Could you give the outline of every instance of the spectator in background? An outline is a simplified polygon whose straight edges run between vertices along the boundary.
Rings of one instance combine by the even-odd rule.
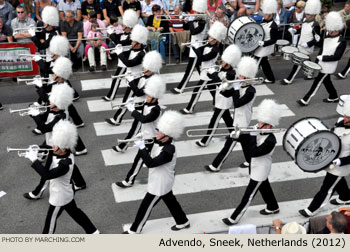
[[[120,0],[103,0],[102,5],[102,9],[103,17],[106,23],[106,25],[109,25],[110,23],[110,18],[112,15],[116,15],[118,17],[123,16],[123,9]]]
[[[98,27],[103,28],[105,28],[106,27],[104,22],[101,20],[97,18],[97,13],[94,11],[90,11],[88,14],[88,21],[84,22],[84,37],[87,37],[88,34],[91,29],[91,26],[93,23],[98,24]]]
[[[240,15],[238,16],[242,16],[242,11],[244,14],[244,11],[247,15],[258,14],[260,7],[260,0],[239,0],[238,4],[239,4],[240,9],[239,10]],[[243,7],[244,5],[244,9]]]
[[[109,29],[107,29],[109,43],[108,44],[108,48],[114,48],[116,45],[113,41],[114,36],[124,33],[122,23],[122,19],[120,16],[119,18],[114,15],[113,14],[110,18],[111,25],[106,28],[112,27],[113,29],[111,30],[112,32],[109,31]],[[112,60],[111,55],[109,54],[107,54],[108,59],[111,60]]]
[[[183,4],[183,8],[182,8],[184,13],[191,14],[193,14],[192,5],[192,0],[185,0],[185,2]]]
[[[237,1],[235,0],[222,0],[222,4],[225,9],[225,13],[231,22],[232,20],[233,22],[234,17],[234,13],[237,7]]]
[[[73,71],[77,71],[78,68],[81,62],[81,58],[83,57],[84,53],[84,47],[81,40],[76,40],[78,39],[82,39],[83,37],[83,24],[81,21],[77,21],[74,19],[74,15],[73,11],[69,10],[65,12],[65,21],[61,23],[60,31],[61,31],[62,36],[66,37],[70,40],[75,40],[73,41],[69,41],[70,44],[70,57],[73,63]]]
[[[276,230],[276,234],[306,234],[306,228],[296,222],[295,221],[287,223],[282,227],[282,221],[279,219],[274,219],[273,221],[273,225],[270,227],[273,228]]]
[[[322,231],[318,232],[318,234],[327,234],[331,233],[336,234],[342,234],[346,230],[348,223],[347,219],[343,214],[336,211],[332,211],[327,217],[326,226]]]
[[[339,11],[340,15],[344,18],[344,22],[346,25],[346,29],[348,30],[347,33],[348,34],[350,27],[350,1],[348,0],[344,5],[344,9],[343,9]]]
[[[100,5],[98,0],[86,0],[82,2],[81,7],[83,21],[88,21],[88,15],[90,12],[91,11],[95,11],[98,19],[101,19],[101,10]]]
[[[60,15],[60,19],[61,21],[65,21],[65,14],[67,10],[69,10],[73,11],[74,15],[76,20],[79,21],[81,20],[81,14],[82,16],[81,9],[81,5],[80,0],[60,0],[58,6],[59,13]]]
[[[43,9],[47,6],[54,6],[54,3],[50,0],[38,0],[35,2],[35,6],[36,20],[38,21],[42,21],[41,14]]]
[[[34,19],[35,19],[35,8],[34,1],[32,0],[22,0],[23,2],[24,3],[20,5],[23,5],[26,11],[28,17],[30,17]]]
[[[30,26],[35,27],[36,25],[35,21],[32,18],[28,17],[26,12],[23,6],[18,5],[16,9],[17,17],[13,19],[11,23],[11,27],[14,33],[13,32],[13,37],[15,38],[17,42],[26,43],[30,43],[32,42],[31,37],[35,36],[35,32],[33,33],[28,33],[31,31],[27,30],[20,30],[16,31],[17,28],[29,28]]]
[[[319,23],[321,31],[321,35],[319,36],[324,37],[326,31],[325,28],[325,19],[329,12],[328,8],[326,7],[322,7],[321,12],[319,15],[316,15],[315,20]]]
[[[11,24],[12,19],[16,16],[14,14],[14,9],[12,5],[8,2],[4,0],[0,0],[0,17],[2,18],[3,24],[10,26]]]
[[[163,9],[163,5],[161,1],[162,0],[143,0],[141,3],[142,11],[141,9],[141,14],[144,24],[147,24],[148,17],[152,15],[153,15],[152,8],[155,4],[156,5],[160,6],[161,9]]]
[[[348,222],[346,230],[343,232],[346,234],[350,234],[350,207],[344,207],[340,208],[337,210],[347,218],[347,222]]]
[[[166,18],[165,17],[161,15],[162,11],[160,6],[155,4],[152,8],[153,14],[148,19],[146,26],[149,31],[150,31],[149,35],[149,39],[152,43],[152,49],[155,50],[158,46],[159,33],[168,33],[169,31],[169,25],[168,21],[164,20]],[[164,65],[166,64],[166,60],[165,47],[168,39],[167,35],[164,35],[160,37],[159,46],[159,50],[162,57],[163,62],[161,63]]]
[[[208,4],[208,9],[206,13],[210,16],[214,15],[215,12],[218,6],[222,4],[222,0],[207,0]]]
[[[169,14],[174,12],[175,7],[179,5],[179,0],[162,0],[163,9],[165,13],[169,16],[169,15],[171,15]]]
[[[291,7],[295,6],[297,0],[283,0],[283,8],[291,9]]]
[[[169,38],[174,54],[176,60],[176,64],[179,64],[180,62],[180,49],[178,43],[176,45],[174,42],[175,37],[175,33],[184,31],[185,29],[185,24],[184,20],[172,20],[170,19],[169,22],[169,31],[171,32],[171,36]],[[181,9],[181,7],[180,6],[176,6],[174,10],[174,16],[169,15],[171,16],[169,17],[173,19],[178,19],[178,15],[180,15]],[[189,41],[184,41],[187,42]]]
[[[123,7],[122,5],[123,11],[129,10],[127,9],[131,9],[134,10],[137,14],[140,19],[141,15],[141,3],[137,0],[125,0],[123,3]]]
[[[0,18],[0,43],[7,42],[13,42],[12,31],[11,27],[3,23],[1,16]]]
[[[218,21],[222,23],[228,28],[230,24],[230,21],[228,17],[226,16],[225,11],[225,7],[221,5],[215,10],[215,11],[213,16],[211,18],[209,22],[209,27],[210,27],[216,22],[214,21]]]
[[[277,11],[273,18],[277,25],[278,26],[287,24],[288,20],[289,13],[283,6],[283,0],[277,0],[278,4]],[[282,31],[284,30],[282,29],[281,29]]]
[[[305,4],[307,4],[303,1],[298,1],[296,5],[296,8],[290,11],[289,20],[288,18],[288,23],[299,23],[301,24],[305,17],[305,11],[304,13]],[[296,28],[295,28],[295,29],[299,30]],[[299,28],[300,29],[301,25]]]

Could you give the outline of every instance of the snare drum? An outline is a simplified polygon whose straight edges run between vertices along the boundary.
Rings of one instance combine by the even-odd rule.
[[[236,19],[230,24],[227,35],[229,42],[235,44],[240,48],[243,53],[248,53],[253,51],[259,47],[258,41],[264,41],[264,31],[261,25],[256,23],[251,17],[243,16]]]
[[[336,109],[337,113],[338,113],[343,116],[344,115],[343,112],[343,108],[345,101],[349,101],[350,99],[350,95],[341,95],[339,99],[339,102]]]
[[[297,65],[301,65],[305,60],[309,60],[309,56],[303,53],[299,52],[294,52],[292,56],[292,60],[293,64]]]
[[[282,48],[283,58],[285,60],[290,60],[292,56],[292,55],[294,52],[298,52],[298,48],[291,46],[286,46]]]
[[[277,47],[277,51],[280,53],[282,53],[282,48],[289,45],[290,44],[288,40],[277,40],[276,43]]]
[[[305,76],[309,78],[313,78],[317,76],[318,72],[323,68],[320,65],[314,62],[307,60],[305,60],[302,64],[302,69]]]
[[[299,120],[289,127],[283,138],[283,148],[288,153],[298,166],[301,169],[306,172],[316,172],[328,167],[331,162],[339,156],[341,149],[341,142],[338,136],[327,128],[319,118],[309,117]]]

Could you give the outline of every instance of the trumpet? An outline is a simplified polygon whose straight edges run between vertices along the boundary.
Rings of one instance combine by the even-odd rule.
[[[216,72],[220,70],[221,68],[221,66],[219,65],[214,65],[206,67],[201,67],[200,70],[203,71],[204,70],[215,69]]]
[[[122,140],[121,139],[117,139],[117,143],[118,145],[124,143],[126,143],[128,147],[132,147],[134,146],[134,142],[137,141],[144,140],[145,144],[151,144],[155,141],[152,139],[144,139],[141,137],[136,137],[134,138]]]
[[[51,57],[51,55],[47,55],[33,54],[18,54],[19,57],[29,57],[34,58],[35,56],[46,57]]]
[[[144,76],[144,73],[142,72],[135,73],[127,72],[127,73],[119,75],[111,76],[112,79],[125,78],[128,76],[140,77]]]
[[[132,46],[130,45],[126,45],[128,46],[122,46],[123,48],[123,50],[127,51],[132,49]],[[114,51],[115,49],[116,48],[111,48],[105,49],[103,46],[104,49],[102,50],[107,51]]]
[[[250,126],[251,127],[243,127],[241,128],[237,126],[232,126],[234,127],[215,128],[197,129],[186,130],[186,135],[189,137],[201,137],[210,136],[207,134],[192,134],[195,132],[201,132],[211,130],[227,130],[232,129],[235,134],[236,138],[238,138],[240,134],[248,134],[252,132],[263,133],[277,133],[282,132],[286,130],[285,128],[279,128],[265,129],[261,129]],[[226,132],[224,133],[216,133],[212,135],[214,136],[225,136],[230,135],[230,132]]]
[[[24,82],[27,84],[25,85],[34,85],[34,80],[40,80],[45,81],[50,80],[50,78],[46,78],[38,76],[35,77],[30,79],[23,79],[17,78],[17,83]],[[49,84],[56,83],[54,82],[56,81],[52,81],[48,83],[46,84]]]
[[[40,148],[38,145],[30,145],[27,149],[15,148],[13,148],[7,147],[7,151],[8,153],[10,152],[17,151],[19,157],[25,157],[26,153],[26,152],[31,151],[37,151],[38,153],[38,157],[41,158],[42,158],[48,155],[49,153],[49,151],[53,151],[53,149]]]
[[[136,104],[133,102],[116,103],[115,103],[111,102],[111,105],[112,109],[116,108],[120,109],[118,108],[125,108],[127,104],[134,104],[135,107],[141,107],[145,104],[141,103],[143,104]]]
[[[225,81],[230,84],[241,82],[241,86],[242,84],[249,85],[259,85],[263,83],[264,82],[264,78],[263,77],[260,77],[256,78],[240,80],[237,80]],[[196,94],[204,91],[208,91],[208,89],[203,89],[203,90],[196,92],[183,92],[180,94]],[[183,90],[191,89],[195,88],[199,88],[203,86],[202,85],[198,85],[196,86],[195,86],[183,88]],[[206,86],[209,86],[221,84],[223,82],[218,82],[214,83],[206,84]],[[230,89],[229,87],[228,89]]]
[[[32,110],[38,110],[40,114],[43,113],[45,113],[50,106],[51,105],[45,106],[34,106],[32,105],[27,108],[23,109],[19,109],[15,110],[9,109],[9,113],[11,114],[15,113],[19,113],[20,116],[25,116],[29,115],[29,111]]]
[[[208,44],[209,40],[205,40],[203,41],[197,41],[191,42],[181,43],[181,46],[191,46],[196,43],[202,43],[202,46]]]
[[[44,27],[40,27],[30,26],[28,27],[18,28],[14,29],[14,32],[25,31],[31,30],[32,29],[36,31],[34,32],[41,32],[46,28]]]

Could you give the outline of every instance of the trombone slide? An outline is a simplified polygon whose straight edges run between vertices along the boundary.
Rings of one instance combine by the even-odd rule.
[[[193,132],[200,132],[204,131],[206,132],[209,130],[226,130],[233,129],[232,133],[235,133],[237,137],[241,134],[248,134],[252,132],[263,133],[277,133],[282,132],[286,130],[285,128],[279,128],[263,129],[259,129],[252,127],[245,127],[239,128],[238,126],[235,126],[231,127],[217,128],[213,128],[191,129],[186,131],[186,135],[189,137],[201,137],[210,136],[207,134],[193,134]],[[224,133],[217,133],[211,134],[214,136],[226,136],[230,135],[230,132],[226,132]]]

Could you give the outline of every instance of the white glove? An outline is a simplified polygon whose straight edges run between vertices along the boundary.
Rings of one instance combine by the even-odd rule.
[[[32,116],[36,116],[40,114],[40,113],[39,109],[35,108],[31,108],[28,110],[28,114]]]
[[[315,34],[314,37],[317,42],[321,41],[320,40],[320,36],[317,34]]]
[[[293,36],[295,32],[296,34],[296,29],[292,28],[289,28],[288,30],[289,34],[290,32]]]
[[[121,40],[126,40],[128,37],[128,35],[121,35],[120,41]]]
[[[109,26],[107,29],[107,33],[110,35],[114,33],[114,29],[113,26]]]
[[[198,48],[202,45],[201,44],[200,42],[197,42],[193,43],[193,45],[194,48]]]
[[[133,112],[135,109],[135,107],[133,103],[128,103],[127,102],[126,107],[128,110],[128,111]]]
[[[300,45],[303,46],[301,47],[308,48],[308,44],[305,42],[304,42]]]
[[[25,158],[29,159],[32,163],[33,162],[38,159],[38,153],[37,151],[29,150],[31,151],[26,151]]]
[[[237,139],[239,138],[240,132],[241,131],[236,132],[238,131],[232,131],[230,134],[230,138]]]
[[[320,61],[322,61],[323,56],[322,55],[318,55],[320,56],[317,56],[317,59]]]
[[[258,132],[250,132],[250,135],[253,136],[257,136]]]
[[[140,132],[133,137],[136,139],[140,139],[140,141],[143,137],[142,133]]]
[[[216,69],[213,67],[210,68],[206,71],[210,74],[214,74],[212,73],[216,72]]]
[[[193,14],[192,16],[190,16],[188,17],[188,21],[193,21],[195,18]]]
[[[35,55],[33,58],[34,61],[37,62],[41,60],[42,59],[40,55]]]
[[[332,164],[336,166],[340,166],[341,165],[341,161],[339,158],[334,160],[333,159]]]
[[[28,28],[28,33],[33,37],[36,35],[35,28],[30,28],[29,30]]]
[[[222,91],[227,90],[227,89],[229,85],[229,83],[227,82],[222,82],[222,83],[219,87],[219,91]]]
[[[133,81],[134,80],[134,76],[132,75],[126,75],[125,79],[129,82]]]
[[[219,71],[218,76],[221,80],[226,80],[227,77],[227,73],[225,72],[220,72]]]
[[[121,54],[123,52],[123,48],[121,44],[119,44],[115,47],[114,51],[117,55]]]
[[[135,146],[137,146],[140,150],[141,148],[141,150],[145,148],[145,144],[144,140],[138,140],[134,142]]]
[[[42,81],[42,79],[36,78],[34,78],[33,83],[34,85],[40,88],[43,86]]]
[[[264,46],[264,41],[258,41],[258,45],[261,47]]]
[[[234,90],[239,90],[241,87],[241,82],[234,82],[233,85]]]

